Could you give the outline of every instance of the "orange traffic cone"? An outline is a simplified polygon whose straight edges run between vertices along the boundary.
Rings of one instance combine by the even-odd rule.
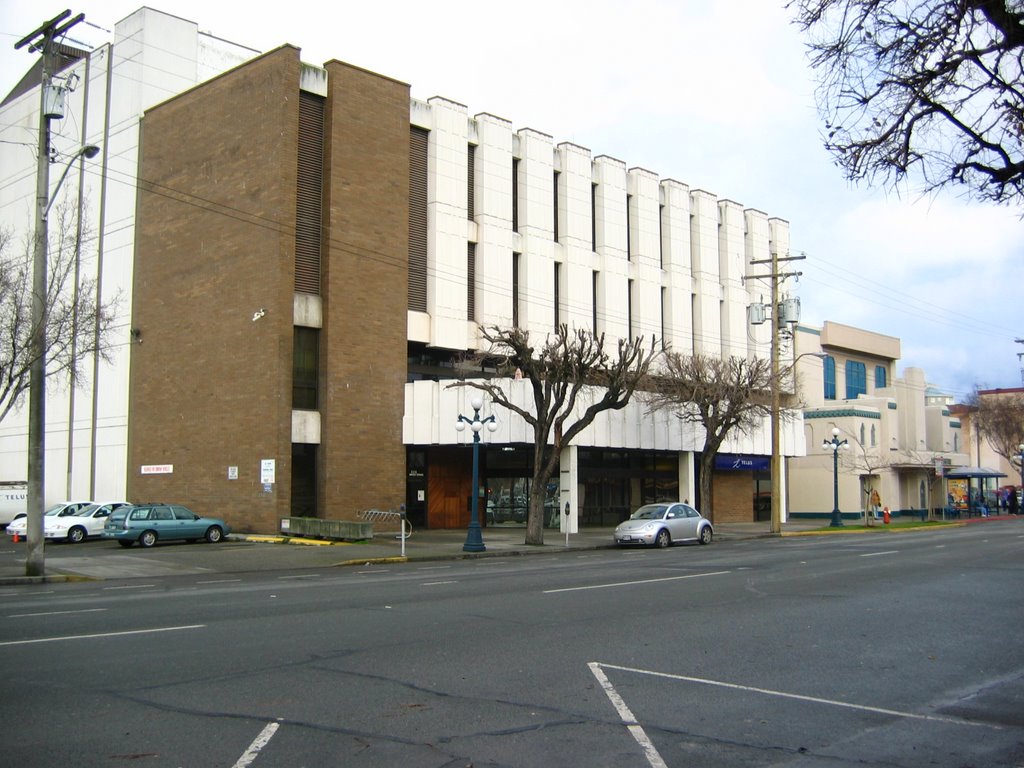
[[[13,535],[13,543],[18,543],[19,541],[19,537],[18,533],[15,532]]]

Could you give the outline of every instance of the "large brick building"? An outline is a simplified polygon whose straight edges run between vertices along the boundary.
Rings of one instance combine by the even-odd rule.
[[[336,61],[310,67],[296,48],[285,46],[263,54],[196,58],[221,66],[141,103],[131,248],[117,276],[128,299],[123,356],[123,419],[107,436],[124,456],[88,473],[91,484],[106,471],[105,487],[136,500],[173,499],[227,518],[237,530],[274,530],[289,513],[347,518],[362,508],[407,506],[414,523],[444,528],[465,526],[472,494],[467,436],[456,431],[457,416],[469,410],[465,391],[450,387],[460,355],[480,348],[479,325],[517,325],[542,338],[561,323],[605,333],[611,344],[621,337],[655,337],[677,350],[740,356],[768,356],[768,327],[747,325],[746,308],[767,291],[753,263],[790,248],[787,222],[542,133],[444,99],[414,100],[407,84]],[[561,456],[560,482],[548,489],[552,511],[571,505],[570,526],[613,524],[642,502],[665,497],[695,498],[695,456],[704,443],[699,429],[636,403],[598,418]],[[499,428],[482,451],[480,495],[490,524],[516,523],[525,513],[532,436],[523,421],[497,411]],[[751,520],[766,512],[768,425],[753,434],[733,436],[715,479],[717,519]],[[122,23],[145,28],[144,42],[169,29],[184,37],[197,34],[187,23],[145,8]],[[784,420],[783,454],[804,452],[799,416]],[[55,464],[68,455],[51,441],[47,460]],[[524,383],[508,379],[509,393],[525,398]],[[68,488],[83,487],[76,471],[68,471]]]

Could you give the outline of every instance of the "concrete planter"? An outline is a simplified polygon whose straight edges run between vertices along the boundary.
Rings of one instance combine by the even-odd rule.
[[[303,517],[287,517],[281,519],[280,531],[287,535],[351,541],[368,540],[373,538],[373,524],[369,522],[345,521]]]

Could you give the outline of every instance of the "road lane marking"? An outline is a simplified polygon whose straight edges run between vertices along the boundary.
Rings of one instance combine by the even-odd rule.
[[[885,551],[879,552],[865,553],[858,555],[861,557],[870,557],[897,554],[900,552],[892,549],[892,551]]]
[[[45,612],[8,615],[8,618],[16,618],[33,617],[58,615],[75,614],[97,612],[102,612],[109,609],[103,608],[96,608],[94,609],[87,609]]]
[[[0,647],[32,644],[70,640],[92,639],[176,631],[206,628],[204,624],[167,627],[151,629],[77,635],[62,636],[36,639],[0,642]]]
[[[251,765],[260,752],[269,742],[279,728],[279,723],[269,723],[266,726],[234,765],[233,768],[246,768]]]
[[[948,716],[920,714],[866,705],[861,705],[835,700],[719,681],[627,667],[612,664],[592,663],[606,669],[612,669],[644,675],[729,689],[833,706],[848,709],[909,719],[983,727],[1001,730],[1001,726],[988,723],[978,722]]]
[[[445,581],[425,582],[420,585],[422,586],[426,586],[443,585],[448,584],[459,583],[455,580],[447,580]]]
[[[668,768],[666,764],[657,751],[654,745],[627,705],[611,684],[598,663],[592,661],[588,666],[606,694],[630,733],[640,746],[652,768]]]
[[[216,580],[210,580],[198,581],[197,584],[205,584],[203,585],[211,584],[228,583],[241,582],[241,579],[220,579]]]
[[[116,590],[135,589],[148,588],[152,588],[156,586],[155,584],[143,584],[139,585],[129,585],[115,586],[103,587],[103,589],[109,591]]]
[[[280,580],[291,580],[308,579],[312,579],[321,578],[320,574],[302,574],[298,575],[281,576],[277,578]]]
[[[724,575],[732,572],[731,571],[721,571],[687,575],[649,579],[625,582],[621,582],[575,587],[544,590],[541,594],[548,594],[577,591],[621,587],[652,583],[672,581],[687,579],[700,578],[709,576]]]

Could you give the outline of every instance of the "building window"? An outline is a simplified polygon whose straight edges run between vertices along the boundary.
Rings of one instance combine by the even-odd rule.
[[[953,452],[959,452],[959,436],[956,432],[953,435]]]
[[[598,314],[599,278],[599,271],[592,271],[592,326],[595,337],[598,335]]]
[[[664,220],[666,207],[663,204],[659,206],[659,217],[658,221],[659,231],[659,265],[664,269]]]
[[[475,154],[476,146],[469,143],[467,158],[467,216],[469,220],[474,220],[475,216]]]
[[[879,365],[875,367],[875,389],[887,387],[887,370],[885,366]]]
[[[667,289],[662,286],[660,294],[660,323],[661,343],[661,347],[664,351],[666,348],[666,333],[665,312]]]
[[[866,365],[862,362],[848,360],[846,363],[846,399],[856,399],[859,394],[866,394],[867,390],[866,385]]]
[[[836,400],[836,380],[835,359],[831,356],[827,356],[824,360],[824,398],[827,400]]]
[[[597,183],[591,183],[591,229],[592,251],[597,252],[597,230],[596,226],[597,204]]]
[[[870,431],[871,443],[870,443],[872,447],[876,447],[877,443],[876,426],[873,424]]]
[[[293,409],[302,410],[316,410],[318,406],[318,352],[319,330],[315,328],[296,326],[294,330],[293,341]]]
[[[468,242],[467,247],[467,319],[471,322],[476,322],[475,291],[475,252],[476,244],[472,242]]]
[[[320,293],[323,190],[323,173],[324,116],[325,100],[321,97],[300,91],[297,171],[296,188],[295,267],[294,286],[296,292],[315,295]]]
[[[553,174],[553,241],[559,242],[559,187],[560,173],[556,170]]]
[[[519,308],[520,294],[519,279],[521,254],[513,251],[512,258],[512,324],[514,328],[519,328]]]
[[[862,447],[866,444],[866,427],[864,423],[861,423],[859,431],[859,442]]]
[[[428,193],[428,142],[429,132],[412,125],[410,129],[410,154],[408,248],[409,255],[408,276],[408,309],[423,312],[427,311]]]
[[[519,232],[519,182],[518,178],[519,160],[513,157],[512,166],[512,228],[514,232]]]

